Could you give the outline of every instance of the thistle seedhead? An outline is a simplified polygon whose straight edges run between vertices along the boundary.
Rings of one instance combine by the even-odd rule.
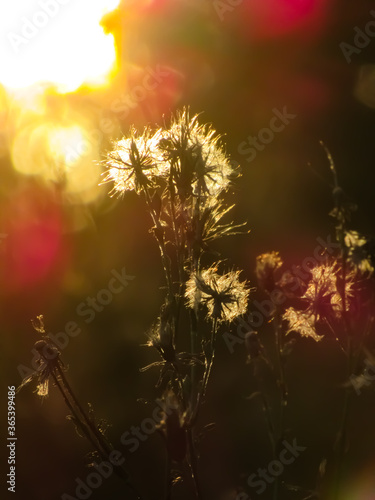
[[[146,189],[153,188],[159,185],[160,181],[168,175],[168,165],[163,161],[158,146],[163,134],[160,129],[154,132],[150,128],[146,127],[141,135],[138,133],[135,128],[131,128],[128,137],[114,142],[112,151],[108,152],[106,158],[103,163],[107,167],[106,176],[103,182],[114,182],[111,194],[123,194],[127,191],[133,191],[139,193]]]
[[[340,267],[335,261],[331,264],[327,263],[317,266],[311,270],[312,277],[302,298],[308,303],[308,308],[310,312],[317,320],[324,319],[328,320],[331,318],[340,318],[343,311],[343,300],[338,288],[338,280],[340,272]],[[349,274],[346,277],[345,289],[346,303],[346,308],[348,311],[350,304],[350,300],[352,297],[353,276]]]
[[[193,273],[187,282],[185,295],[188,307],[192,308],[197,311],[201,304],[207,308],[207,318],[213,320],[217,320],[221,322],[230,322],[242,315],[246,312],[249,292],[249,289],[246,288],[247,282],[240,282],[239,277],[240,271],[231,271],[226,274],[222,275],[217,274],[217,268],[215,265],[199,273]]]
[[[316,334],[316,322],[314,316],[307,312],[304,312],[291,307],[286,310],[282,318],[287,321],[288,325],[287,334],[293,331],[299,333],[303,337],[310,337],[316,341],[320,341],[324,336]]]
[[[164,157],[171,165],[171,178],[181,199],[185,199],[192,194],[201,197],[217,196],[228,187],[235,172],[230,163],[229,159],[220,143],[220,137],[211,126],[198,124],[198,114],[190,118],[189,110],[185,108],[177,113],[160,144]]]
[[[347,231],[345,234],[345,245],[348,250],[348,260],[351,267],[357,274],[371,276],[374,272],[374,259],[371,250],[371,244],[366,238],[355,231]]]
[[[292,308],[288,308],[283,315],[283,319],[287,321],[289,325],[287,332],[296,331],[302,336],[308,336],[317,341],[321,340],[322,336],[316,333],[316,325],[320,322],[324,322],[330,326],[342,318],[344,305],[342,295],[338,288],[339,275],[341,270],[337,262],[329,263],[328,262],[315,267],[311,271],[311,278],[304,293],[301,298],[308,306],[302,311]],[[353,285],[353,275],[347,274],[344,288],[345,298],[345,305],[347,312],[350,308],[353,295],[352,289]]]
[[[60,351],[49,337],[46,332],[43,315],[38,315],[35,320],[32,320],[32,324],[35,331],[42,336],[42,339],[35,342],[33,350],[36,355],[34,359],[37,366],[36,370],[32,373],[24,378],[17,390],[18,391],[36,379],[37,383],[37,396],[44,397],[48,396],[49,390],[49,382],[50,376],[57,373],[59,368],[63,367],[63,364],[60,358]]]
[[[232,178],[237,176],[236,170],[232,165],[220,142],[220,137],[211,126],[198,124],[198,114],[190,118],[189,110],[185,108],[175,115],[169,128],[152,130],[147,126],[141,135],[133,126],[127,137],[113,143],[113,147],[103,162],[107,169],[104,182],[114,182],[112,193],[123,194],[127,191],[135,191],[139,193],[143,190],[157,187],[161,183],[169,185],[169,189],[178,194],[180,200],[185,200],[190,196],[195,196],[201,198],[215,197],[228,188]]]
[[[37,369],[31,374],[24,378],[17,390],[18,391],[31,382],[35,380],[37,381],[37,395],[43,398],[48,396],[49,390],[49,380],[52,374],[57,374],[58,370],[62,365],[60,358],[60,352],[46,336],[45,339],[37,341],[34,345],[34,349],[39,356],[36,359]]]

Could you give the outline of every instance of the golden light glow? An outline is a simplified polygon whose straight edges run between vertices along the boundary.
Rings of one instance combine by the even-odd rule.
[[[79,160],[85,152],[89,145],[85,145],[85,140],[82,129],[76,125],[65,128],[57,128],[50,133],[49,149],[54,156],[55,154],[56,161],[62,161],[66,168],[71,168],[71,166],[79,162]]]
[[[64,174],[63,180],[66,194],[75,196],[80,202],[84,201],[85,203],[92,202],[99,194],[97,187],[100,180],[100,173],[98,164],[94,161],[98,158],[98,145],[90,139],[86,131],[82,127],[75,125],[65,127],[56,127],[51,129],[48,135],[50,156],[54,159],[58,175]]]
[[[52,182],[61,186],[66,196],[74,199],[75,203],[91,203],[101,194],[97,187],[100,180],[100,170],[95,160],[99,157],[98,144],[90,138],[83,125],[77,125],[75,120],[68,125],[57,121],[34,121],[20,130],[13,141],[11,157],[14,167],[20,173],[39,177],[46,182]]]
[[[0,2],[0,28],[2,35],[2,42],[0,46],[0,82],[10,89],[24,88],[39,82],[50,82],[55,84],[58,91],[62,93],[76,90],[84,83],[99,85],[105,83],[110,71],[114,68],[116,57],[113,35],[105,34],[99,23],[105,13],[109,12],[118,6],[119,0],[18,0],[14,2]]]

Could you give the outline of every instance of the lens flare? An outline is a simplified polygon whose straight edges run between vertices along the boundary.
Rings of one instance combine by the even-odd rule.
[[[65,250],[63,243],[63,217],[61,207],[55,201],[51,193],[43,188],[34,186],[18,190],[3,208],[6,222],[5,227],[7,235],[7,251],[3,257],[1,265],[1,271],[4,289],[9,293],[24,291],[42,282],[62,265],[62,257]]]
[[[58,184],[63,188],[65,195],[71,199],[73,195],[75,202],[86,203],[94,202],[101,192],[97,187],[100,181],[100,169],[95,160],[99,157],[98,143],[92,138],[83,124],[79,124],[73,120],[67,124],[56,120],[41,120],[32,122],[19,130],[13,142],[11,155],[14,168],[20,173],[31,176],[38,176],[46,182]]]
[[[98,85],[105,84],[109,74],[115,68],[116,54],[113,35],[104,33],[100,23],[103,16],[118,6],[120,0],[41,0],[35,1],[19,0],[15,2],[0,2],[0,29],[3,36],[3,41],[0,47],[0,80],[6,87],[14,89],[26,87],[42,81],[54,83],[60,93],[74,91],[83,84]]]
[[[58,128],[52,131],[49,138],[50,139],[49,146],[51,153],[54,154],[57,161],[61,161],[68,169],[72,167],[72,165],[77,164],[85,151],[85,146],[77,146],[85,143],[85,139],[83,131],[78,125],[62,128]]]

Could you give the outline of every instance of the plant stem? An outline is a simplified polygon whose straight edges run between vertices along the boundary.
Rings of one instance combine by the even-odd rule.
[[[191,354],[194,355],[199,353],[198,338],[198,324],[197,317],[195,312],[192,308],[190,311],[190,344]],[[198,398],[199,391],[198,386],[199,382],[198,377],[198,366],[194,363],[191,367],[191,405],[194,413],[195,409],[198,404],[199,396]]]
[[[349,407],[350,393],[348,389],[345,392],[344,401],[340,426],[337,439],[336,466],[335,478],[334,487],[334,500],[340,500],[341,497],[340,492],[341,482],[342,476],[346,442],[346,429],[349,413]]]
[[[348,217],[344,206],[342,202],[342,191],[340,187],[336,168],[332,157],[329,151],[323,144],[329,162],[334,184],[333,197],[335,207],[336,229],[336,237],[340,247],[341,273],[341,281],[338,281],[337,288],[341,299],[343,326],[346,343],[346,352],[343,344],[341,347],[347,355],[347,368],[346,372],[347,380],[350,378],[353,368],[353,339],[351,324],[347,309],[347,297],[346,290],[348,249],[345,243],[345,234]],[[346,449],[346,430],[349,413],[350,393],[346,388],[344,399],[340,426],[337,437],[336,446],[336,467],[334,485],[334,500],[340,500],[340,491],[342,475],[344,457]]]
[[[201,492],[198,479],[198,463],[193,434],[193,430],[190,426],[187,430],[187,435],[189,452],[190,460],[191,474],[193,481],[195,489],[195,493],[198,500],[200,500],[203,498]]]
[[[277,449],[278,443],[280,443],[284,436],[285,416],[285,411],[288,401],[288,393],[286,381],[284,360],[283,357],[283,348],[282,327],[280,314],[278,310],[275,311],[274,323],[275,339],[277,354],[279,373],[278,384],[280,392],[280,405],[279,430],[274,450],[274,457],[276,460]],[[279,496],[280,482],[280,476],[278,475],[275,480],[273,494],[273,500],[277,500]]]
[[[67,391],[71,399],[81,415],[86,424],[93,434],[97,440],[102,449],[108,454],[111,450],[111,448],[105,440],[103,436],[94,423],[89,417],[86,413],[73,392],[73,391],[61,367],[58,367],[58,372],[63,384]]]
[[[77,423],[94,448],[96,449],[103,460],[112,463],[109,457],[113,449],[106,441],[104,437],[83,409],[73,392],[68,382],[60,365],[58,363],[57,367],[58,377],[53,371],[53,378],[63,397],[65,402],[72,413]],[[115,465],[113,467],[114,471],[120,478],[124,480],[130,489],[132,489],[138,500],[142,499],[134,486],[129,479],[129,474],[123,466]],[[58,376],[60,377],[61,381],[59,381]]]
[[[257,381],[259,390],[258,392],[262,400],[263,411],[267,425],[268,434],[271,446],[273,459],[276,460],[277,458],[276,456],[277,444],[275,428],[273,422],[271,410],[266,396],[262,388],[262,380],[258,373],[256,369],[254,371],[254,375]],[[278,488],[274,487],[273,494],[273,498],[277,498]]]
[[[340,491],[343,468],[343,465],[346,448],[346,438],[347,440],[346,431],[347,423],[349,415],[351,393],[348,387],[345,392],[340,425],[337,437],[336,446],[336,466],[334,486],[334,500],[340,500]],[[349,334],[347,337],[348,344],[347,357],[347,368],[346,373],[347,379],[348,381],[352,373],[353,363],[353,352],[351,338]]]
[[[203,388],[202,390],[203,396],[205,395],[208,383],[212,368],[214,360],[217,334],[217,324],[218,326],[217,318],[215,318],[213,322],[211,335],[210,346],[210,351],[211,349],[209,363],[204,375],[203,384]]]
[[[167,500],[171,500],[172,498],[172,490],[171,485],[172,487],[171,480],[171,459],[170,459],[168,450],[167,449],[166,469],[166,480],[165,495],[165,499]]]
[[[77,413],[66,394],[63,387],[58,379],[58,378],[54,372],[52,372],[52,376],[56,385],[61,393],[66,404],[68,408],[71,412],[75,420],[75,422],[80,428],[86,437],[92,445],[94,449],[96,449],[103,460],[106,460],[106,454],[100,448],[98,448],[97,444],[91,435],[89,430],[79,417]]]
[[[152,219],[155,226],[158,232],[158,237],[154,234],[156,239],[158,243],[167,284],[170,297],[171,299],[173,296],[173,283],[171,270],[170,261],[165,249],[164,231],[159,219],[156,214],[151,201],[150,195],[146,187],[144,191],[145,196],[147,205]]]

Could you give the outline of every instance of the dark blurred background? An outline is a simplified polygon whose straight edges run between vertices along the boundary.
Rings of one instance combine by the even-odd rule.
[[[118,65],[106,86],[83,85],[73,91],[60,93],[53,84],[41,82],[20,99],[5,86],[0,88],[0,191],[1,353],[3,420],[7,386],[21,383],[18,365],[31,366],[32,346],[38,338],[29,320],[43,313],[48,332],[62,332],[69,321],[75,321],[82,331],[65,348],[62,356],[69,369],[67,375],[82,401],[92,403],[97,416],[110,422],[109,434],[115,447],[126,453],[119,436],[150,415],[155,405],[157,369],[140,374],[139,369],[157,358],[142,345],[161,305],[163,276],[157,247],[148,229],[150,222],[142,202],[132,192],[122,199],[108,198],[109,185],[99,185],[102,167],[97,164],[114,139],[120,138],[131,126],[168,122],[170,113],[186,105],[222,134],[233,163],[241,165],[242,175],[228,201],[237,203],[233,213],[238,223],[246,219],[251,234],[218,243],[216,248],[254,284],[255,257],[264,251],[279,250],[288,265],[299,264],[315,250],[316,238],[334,234],[333,222],[328,214],[332,207],[332,181],[322,140],[334,158],[342,187],[359,208],[353,217],[353,228],[367,234],[374,234],[375,35],[362,42],[362,48],[354,47],[355,27],[364,28],[375,16],[375,2],[362,0],[248,0],[239,2],[204,0],[143,0],[125,2],[102,19],[103,29],[115,37]],[[220,342],[208,398],[199,426],[215,421],[217,425],[202,442],[202,477],[206,498],[222,500],[234,498],[236,486],[246,486],[247,477],[271,460],[267,429],[259,401],[244,399],[256,389],[242,344],[231,355],[224,342]],[[334,343],[300,340],[292,354],[287,371],[291,400],[286,416],[288,427],[306,451],[285,473],[284,479],[312,490],[320,461],[331,456],[341,409],[345,359]],[[71,423],[65,419],[67,411],[55,390],[41,403],[30,386],[17,394],[17,499],[58,500],[64,492],[74,496],[76,477],[86,478],[88,444],[77,436]],[[371,389],[355,399],[349,422],[350,451],[345,470],[346,500],[371,500],[375,499],[374,394]],[[130,467],[147,498],[161,498],[165,459],[159,434],[155,433],[129,457]],[[107,287],[113,271],[123,270],[135,277],[88,325],[77,312],[78,305]],[[275,109],[296,115],[251,162],[247,139],[269,125]],[[130,498],[114,476],[93,492],[91,499]],[[63,137],[63,147],[55,128],[80,126],[79,132]],[[181,487],[176,486],[176,498],[189,498]],[[286,498],[304,498],[304,492],[291,492]],[[271,327],[265,324],[263,333],[266,344]],[[0,455],[5,459],[6,449],[4,436]],[[261,498],[270,498],[271,487]],[[65,18],[69,37],[69,14]],[[83,35],[86,20],[81,18]]]

